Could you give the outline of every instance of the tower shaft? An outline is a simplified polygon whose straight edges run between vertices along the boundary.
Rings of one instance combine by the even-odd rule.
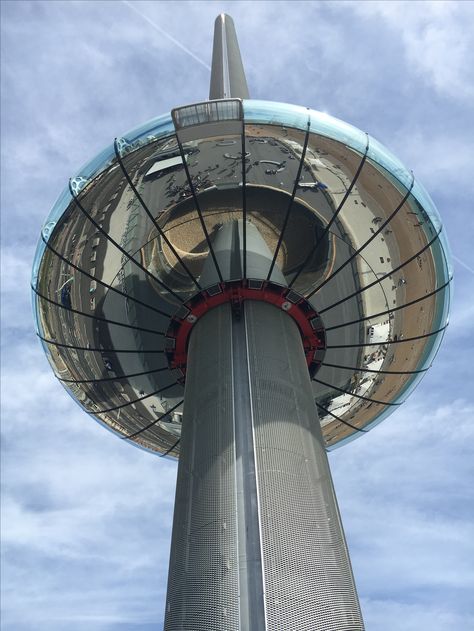
[[[240,314],[233,313],[230,303],[213,309],[197,322],[190,338],[181,446],[176,497],[165,622],[165,631],[278,631],[296,628],[300,631],[360,631],[364,628],[319,422],[315,422],[316,412],[306,363],[298,327],[284,311],[263,302],[246,301]]]
[[[231,17],[225,14],[220,14],[215,21],[209,100],[232,98],[239,98],[246,99],[250,98],[236,33],[234,23]]]

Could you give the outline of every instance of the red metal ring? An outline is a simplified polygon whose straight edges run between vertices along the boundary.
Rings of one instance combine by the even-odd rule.
[[[166,334],[165,343],[165,351],[170,369],[181,372],[180,382],[184,383],[186,374],[187,352],[190,333],[195,323],[208,311],[227,302],[231,303],[233,310],[240,311],[245,300],[258,300],[269,303],[285,311],[297,324],[300,332],[310,376],[314,375],[322,362],[326,348],[326,336],[322,320],[312,305],[298,293],[293,290],[269,281],[253,279],[222,282],[207,288],[196,294],[183,305],[172,318]]]

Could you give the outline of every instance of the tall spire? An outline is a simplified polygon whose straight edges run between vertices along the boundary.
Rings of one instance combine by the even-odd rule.
[[[222,13],[215,19],[212,64],[209,99],[238,98],[246,99],[250,98],[236,33],[234,23],[230,16]]]

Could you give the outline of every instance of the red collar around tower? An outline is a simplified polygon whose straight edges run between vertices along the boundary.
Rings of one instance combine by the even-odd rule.
[[[255,279],[240,279],[215,284],[196,294],[184,304],[180,308],[172,318],[166,334],[165,349],[170,369],[179,371],[182,376],[177,378],[181,383],[185,381],[189,338],[191,331],[197,320],[210,310],[225,303],[231,303],[233,312],[240,315],[244,300],[257,300],[271,304],[287,313],[296,323],[300,332],[309,372],[311,377],[315,374],[323,359],[326,348],[326,337],[322,319],[312,305],[302,296],[293,290],[270,281]]]

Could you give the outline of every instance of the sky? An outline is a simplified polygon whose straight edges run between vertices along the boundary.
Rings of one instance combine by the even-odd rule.
[[[455,283],[450,325],[434,365],[408,402],[368,434],[329,455],[367,631],[463,631],[474,628],[474,480],[473,461],[474,416],[472,363],[474,330],[474,230],[472,192],[474,84],[474,2],[127,2],[2,1],[2,188],[2,487],[2,628],[6,631],[158,631],[162,629],[177,464],[124,444],[83,413],[54,378],[34,332],[29,287],[31,263],[42,224],[69,177],[112,140],[137,125],[176,106],[208,98],[213,20],[222,11],[234,17],[252,97],[299,104],[330,113],[370,133],[400,157],[430,192],[441,213],[453,252]]]

